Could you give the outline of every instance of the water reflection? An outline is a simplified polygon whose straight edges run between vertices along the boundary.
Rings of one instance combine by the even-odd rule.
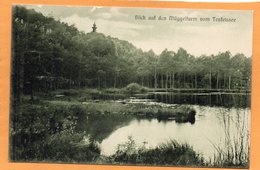
[[[129,136],[132,136],[136,143],[143,146],[145,141],[147,147],[154,147],[171,139],[175,140],[181,143],[187,143],[193,147],[197,152],[203,154],[207,158],[212,158],[215,151],[214,144],[224,149],[225,145],[225,141],[227,130],[234,139],[237,134],[249,129],[250,111],[249,109],[237,109],[233,108],[229,109],[225,108],[216,108],[210,107],[194,106],[197,112],[195,124],[185,123],[177,123],[174,121],[159,121],[156,119],[134,119],[130,121],[128,125],[122,127],[116,130],[101,142],[102,154],[107,155],[113,154],[118,144],[123,143],[127,141]],[[243,129],[239,129],[237,125],[242,128],[242,121],[243,123]]]
[[[192,94],[188,93],[150,93],[145,97],[151,99],[155,99],[159,102],[167,103],[172,104],[191,104],[207,106],[213,106],[234,107],[244,107],[242,108],[250,107],[251,100],[251,96],[250,94],[242,93],[234,93],[230,94],[226,93],[196,93]]]
[[[126,142],[131,135],[132,137],[138,145],[146,145],[146,147],[154,147],[169,140],[175,140],[181,143],[186,143],[192,146],[194,150],[203,155],[206,159],[213,158],[216,148],[225,149],[227,143],[235,144],[238,140],[245,147],[249,147],[250,108],[251,98],[251,94],[203,93],[188,94],[182,93],[149,93],[147,94],[140,94],[133,97],[139,99],[150,99],[148,100],[142,100],[148,104],[164,104],[165,106],[173,104],[187,104],[192,106],[196,111],[196,118],[189,123],[177,123],[173,120],[167,121],[150,118],[140,118],[118,114],[119,115],[92,115],[85,119],[80,120],[78,128],[94,138],[97,142],[99,140],[102,151],[102,154],[107,155],[113,154],[118,145]],[[111,97],[106,95],[98,98],[98,99],[105,100],[114,100],[121,99],[122,96]],[[241,134],[246,134],[243,138],[241,142]]]
[[[166,103],[171,104],[192,104],[206,106],[213,106],[234,107],[244,107],[242,108],[250,107],[251,103],[251,93],[219,93],[215,92],[209,93],[186,93],[164,92],[148,92],[150,93],[138,94],[134,95],[135,98],[142,99],[154,99],[158,102]],[[104,93],[100,94],[96,94],[92,96],[92,99],[97,100],[95,99],[108,100],[114,100],[127,99],[131,96],[124,94],[115,94]]]
[[[104,139],[108,137],[112,132],[121,127],[128,125],[131,120],[133,120],[133,116],[129,115],[114,114],[108,115],[102,115],[98,114],[96,115],[89,115],[86,117],[79,120],[78,121],[76,129],[76,131],[85,131],[87,135],[94,139],[95,141],[99,141],[100,142]]]

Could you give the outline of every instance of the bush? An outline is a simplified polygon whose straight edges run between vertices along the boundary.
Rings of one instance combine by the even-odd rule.
[[[105,91],[103,92],[108,93],[113,93],[113,94],[117,93],[121,93],[122,91],[122,89],[116,88],[108,88],[103,90]]]
[[[69,90],[64,90],[63,93],[65,96],[74,96],[79,95],[79,91],[75,89],[67,89]]]
[[[52,135],[46,143],[46,144],[44,148],[45,154],[45,160],[57,161],[74,162],[88,162],[95,161],[100,155],[101,151],[97,143],[87,138],[85,138],[85,134],[83,133],[72,133],[69,131],[61,131],[63,132]]]
[[[166,143],[167,144],[162,144],[154,148],[150,148],[148,149],[143,146],[144,147],[137,147],[134,140],[130,137],[129,136],[129,141],[128,141],[124,144],[120,144],[115,154],[111,156],[112,162],[122,164],[122,163],[131,164],[155,165],[171,165],[200,166],[204,165],[204,161],[202,157],[193,150],[189,145],[185,144],[180,144],[175,141],[172,140]]]
[[[167,107],[163,107],[158,105],[152,106],[148,106],[144,104],[140,103],[136,103],[138,104],[132,104],[130,107],[129,112],[138,116],[142,116],[151,117],[157,118],[159,121],[162,120],[174,120],[179,123],[187,122],[194,123],[195,121],[195,117],[196,113],[195,109],[190,106],[181,106]]]
[[[99,153],[98,149],[97,149],[93,143],[88,146],[84,145],[84,147],[78,148],[74,146],[75,143],[79,143],[85,135],[76,132],[77,120],[83,118],[86,114],[85,110],[81,107],[74,105],[69,106],[65,105],[53,105],[45,103],[44,105],[33,105],[25,104],[19,107],[19,110],[16,110],[12,117],[12,121],[11,142],[11,147],[12,153],[10,153],[11,159],[16,160],[22,160],[31,161],[35,160],[39,161],[41,160],[62,161],[72,161],[76,160],[79,161],[80,157],[73,153],[75,149],[80,155],[87,154],[91,156],[81,158],[87,161],[91,161],[90,158],[91,157],[95,158],[94,155]],[[89,148],[94,148],[93,155],[92,154],[92,150],[88,152]],[[69,152],[73,150],[72,154],[71,156]]]
[[[147,91],[147,88],[146,88],[142,86],[137,83],[132,83],[128,85],[127,84],[126,90],[127,92],[133,94],[137,93],[141,93],[142,91],[142,93]]]
[[[250,132],[248,128],[250,127],[250,115],[247,116],[241,119],[242,113],[243,111],[237,108],[236,113],[237,117],[227,116],[222,116],[221,123],[225,135],[222,141],[224,145],[214,144],[212,144],[215,149],[215,153],[213,159],[209,160],[209,165],[213,167],[238,168],[242,168],[247,169],[249,168],[250,160],[250,136],[249,132]],[[235,124],[234,128],[229,128],[233,125],[231,124]],[[227,114],[224,110],[222,114]]]

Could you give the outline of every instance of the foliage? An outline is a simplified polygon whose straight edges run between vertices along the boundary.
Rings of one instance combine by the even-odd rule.
[[[10,139],[11,143],[10,152],[10,158],[15,161],[52,161],[75,162],[90,162],[95,163],[102,161],[106,163],[119,164],[138,164],[161,165],[174,165],[218,167],[248,167],[249,159],[249,141],[248,134],[244,134],[243,126],[240,124],[244,122],[238,122],[237,126],[239,134],[232,139],[227,130],[225,142],[226,149],[221,149],[215,146],[217,151],[215,156],[211,161],[206,161],[189,146],[185,144],[179,144],[175,141],[170,141],[166,144],[162,144],[154,148],[139,147],[131,137],[127,143],[119,145],[115,154],[110,157],[102,156],[99,144],[84,132],[86,128],[82,128],[82,124],[86,124],[87,120],[96,123],[94,120],[105,116],[112,117],[116,127],[117,118],[123,119],[127,119],[134,115],[138,115],[143,114],[147,117],[167,116],[176,118],[176,121],[185,122],[190,114],[195,114],[193,109],[187,106],[164,107],[158,106],[149,106],[145,107],[141,104],[131,104],[100,102],[91,102],[84,104],[77,102],[54,101],[48,102],[43,101],[38,103],[29,103],[25,102],[18,107],[14,115],[13,113],[11,119]],[[102,127],[93,132],[96,136],[102,131],[109,134],[109,129],[112,130],[114,128]],[[90,114],[95,116],[89,117]],[[93,127],[93,124],[88,125]]]
[[[222,119],[225,134],[224,141],[224,148],[222,148],[218,145],[214,144],[213,145],[216,151],[214,156],[210,163],[211,166],[220,167],[239,167],[248,168],[249,166],[249,149],[250,144],[249,139],[249,131],[247,128],[249,127],[249,123],[247,118],[242,118],[241,115],[244,116],[246,115],[240,114],[240,110],[236,110],[236,117],[227,117],[223,116]],[[235,126],[231,128],[230,124],[231,122],[235,124]],[[224,114],[226,113],[221,113]]]
[[[172,140],[166,143],[167,144],[162,144],[154,148],[146,148],[145,146],[139,147],[136,144],[134,140],[130,137],[129,136],[129,140],[124,144],[119,144],[115,154],[111,156],[112,162],[119,164],[125,163],[126,164],[131,164],[154,165],[161,165],[165,166],[170,165],[175,165],[179,166],[183,165],[188,166],[200,166],[204,165],[204,161],[202,157],[195,152],[189,145],[185,144],[180,144],[175,141]]]
[[[143,116],[153,118],[157,118],[159,121],[164,120],[169,120],[171,119],[176,121],[177,122],[189,122],[194,123],[195,121],[196,110],[189,106],[181,106],[177,105],[173,107],[163,107],[159,105],[152,106],[148,106],[143,104],[132,104],[131,106],[131,110],[130,112],[134,114],[139,116]]]
[[[176,52],[165,49],[160,55],[156,55],[152,50],[145,52],[137,48],[127,41],[121,40],[99,33],[86,33],[78,31],[74,26],[56,20],[51,17],[47,17],[33,10],[27,9],[21,6],[15,6],[13,9],[12,26],[13,24],[12,35],[13,39],[12,46],[12,92],[15,100],[19,101],[22,94],[30,94],[32,100],[35,92],[47,92],[51,90],[77,88],[81,87],[96,88],[122,88],[134,82],[149,88],[161,88],[165,89],[184,88],[225,89],[250,90],[251,82],[251,56],[247,57],[242,54],[237,54],[233,56],[228,52],[222,52],[216,55],[206,56],[194,56],[188,53],[185,49],[181,48]],[[130,91],[140,87],[136,85],[130,85]]]
[[[122,98],[123,86],[129,94],[144,92],[149,88],[174,89],[178,88],[189,89],[246,90],[250,90],[251,84],[251,56],[244,56],[244,54],[237,54],[233,55],[228,51],[208,56],[194,56],[181,47],[176,52],[165,49],[160,55],[156,55],[152,50],[145,52],[137,48],[128,42],[99,33],[87,33],[78,31],[76,27],[43,15],[33,10],[29,10],[21,6],[14,6],[12,20],[12,71],[11,75],[12,97],[12,105],[10,139],[11,139],[10,156],[12,160],[41,161],[39,160],[58,161],[62,160],[71,162],[92,161],[99,159],[100,149],[96,142],[89,139],[85,140],[85,133],[77,129],[78,121],[89,114],[119,114],[144,115],[148,117],[156,117],[162,119],[175,118],[177,122],[192,121],[195,115],[193,108],[167,108],[155,106],[146,107],[122,103],[99,102],[95,97],[105,96],[110,93],[116,94],[118,98]],[[142,164],[199,165],[203,162],[195,152],[188,145],[182,145],[172,142],[152,149],[136,148],[135,143],[130,141],[111,158],[118,162],[127,163],[135,162]],[[229,141],[228,135],[226,144],[232,142],[232,145],[227,145],[227,150],[218,152],[214,164],[219,165],[232,166],[237,165],[248,166],[248,150],[239,142],[247,142],[247,136],[241,136],[235,141]],[[65,95],[58,101],[44,102],[35,99],[36,92],[49,95],[55,98]],[[23,103],[21,96],[30,94],[31,103]],[[91,99],[95,102],[87,102]]]
[[[45,153],[46,154],[44,159],[46,160],[53,161],[74,162],[91,162],[97,160],[100,155],[101,150],[96,142],[92,141],[88,138],[85,138],[86,134],[82,133],[76,133],[74,134],[67,131],[62,131],[61,133],[57,133],[51,136],[50,138],[43,147],[43,149]]]
[[[12,148],[10,156],[12,160],[41,161],[41,160],[48,161],[63,161],[70,162],[93,161],[100,155],[100,147],[92,140],[86,142],[86,133],[76,130],[77,123],[79,118],[83,119],[86,114],[79,108],[74,106],[56,105],[56,106],[45,103],[45,104],[36,105],[32,104],[27,105],[27,104],[20,106],[15,112],[12,118],[11,143]]]
[[[147,89],[146,88],[142,86],[137,83],[132,83],[128,85],[127,84],[126,90],[127,92],[133,94],[138,93],[142,93],[147,91]]]
[[[177,105],[173,107],[163,107],[160,105],[146,105],[142,103],[129,103],[126,101],[122,103],[118,102],[90,101],[86,102],[82,105],[83,104],[79,102],[63,101],[50,101],[49,103],[53,105],[62,106],[67,107],[65,106],[70,106],[70,108],[74,108],[80,111],[74,111],[75,114],[79,112],[80,112],[82,116],[89,114],[104,114],[109,115],[113,114],[130,115],[134,115],[141,118],[143,117],[146,118],[157,118],[159,121],[164,120],[174,120],[179,123],[187,122],[194,123],[195,119],[196,112],[195,109],[190,106],[186,106],[186,105],[183,106]]]
[[[68,96],[72,96],[79,95],[79,91],[74,89],[70,89],[68,90],[63,90],[61,91],[63,95]]]

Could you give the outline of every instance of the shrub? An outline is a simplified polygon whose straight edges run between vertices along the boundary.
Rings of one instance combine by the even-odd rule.
[[[50,137],[46,144],[44,148],[45,152],[45,160],[57,161],[74,162],[88,162],[95,161],[100,155],[101,150],[96,142],[90,140],[85,138],[85,134],[83,133],[72,133],[69,131],[64,130],[60,133],[55,134]]]
[[[148,165],[146,164],[155,165],[177,165],[196,166],[200,166],[204,165],[204,159],[198,154],[193,150],[193,148],[186,144],[180,144],[177,142],[172,140],[164,144],[162,144],[154,148],[150,148],[148,149],[143,146],[144,147],[139,147],[136,145],[134,140],[130,137],[129,136],[129,140],[124,144],[120,144],[117,149],[116,153],[110,157],[112,160],[112,162],[122,164],[122,163],[131,164],[143,164]]]
[[[13,160],[25,160],[29,161],[38,160],[58,160],[58,157],[65,161],[65,160],[69,161],[69,159],[74,160],[75,155],[68,156],[69,152],[65,149],[73,150],[74,146],[72,146],[73,140],[75,144],[80,141],[83,137],[83,135],[75,132],[76,127],[78,118],[82,118],[85,114],[84,109],[78,106],[56,105],[52,105],[47,103],[43,105],[31,105],[25,104],[19,107],[19,110],[16,111],[12,117],[12,121],[11,142],[11,148],[12,152],[10,155]],[[57,155],[51,152],[57,150]]]
[[[137,83],[132,83],[128,85],[127,84],[126,91],[129,93],[133,94],[136,93],[145,92],[148,90],[146,88],[142,86]]]
[[[214,157],[209,161],[209,165],[213,167],[227,167],[232,168],[230,167],[239,168],[244,168],[248,169],[250,161],[249,160],[250,143],[249,132],[248,128],[250,123],[249,118],[248,116],[242,114],[243,111],[237,108],[236,113],[237,117],[227,116],[222,116],[222,126],[225,134],[223,142],[224,146],[219,145],[217,144],[213,144],[213,148],[214,147],[216,151]],[[222,115],[226,114],[227,113],[223,110]],[[231,128],[233,123],[235,128]],[[245,116],[242,119],[241,116]]]
[[[79,91],[75,89],[70,89],[66,90],[63,90],[63,94],[66,96],[74,96],[79,95]]]
[[[103,92],[108,93],[114,93],[112,94],[117,93],[121,93],[122,91],[122,89],[114,88],[108,88],[103,90],[105,91]]]

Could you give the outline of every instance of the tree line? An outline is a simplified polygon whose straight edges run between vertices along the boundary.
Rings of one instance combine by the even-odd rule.
[[[31,94],[32,98],[35,91],[46,92],[52,90],[67,88],[79,88],[83,87],[94,88],[120,88],[124,87],[130,83],[134,82],[150,88],[159,88],[170,89],[181,88],[204,89],[250,89],[251,83],[251,56],[247,57],[243,54],[232,55],[228,51],[213,55],[208,56],[204,55],[200,56],[195,56],[188,53],[185,49],[181,48],[176,52],[166,49],[159,55],[156,55],[152,50],[146,51],[137,48],[129,42],[108,36],[96,32],[86,33],[78,30],[74,25],[70,25],[46,16],[33,10],[20,6],[13,7],[12,28],[12,90],[14,97],[19,99],[21,94]]]

